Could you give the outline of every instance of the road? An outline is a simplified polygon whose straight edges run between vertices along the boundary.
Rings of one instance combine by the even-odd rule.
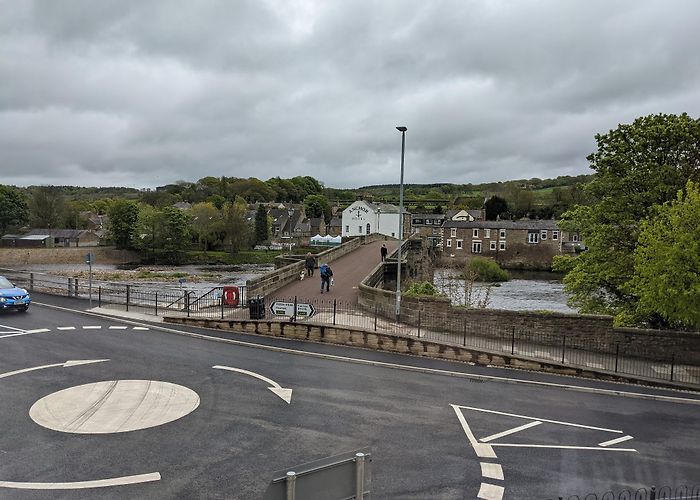
[[[320,458],[365,447],[372,448],[372,497],[377,499],[548,498],[642,486],[698,483],[700,476],[700,418],[698,395],[453,363],[350,348],[131,321],[83,313],[83,301],[37,295],[29,314],[0,314],[0,458],[0,498],[43,499],[205,498],[224,499],[260,498],[274,472]],[[290,402],[268,389],[271,381],[292,390]],[[235,370],[215,369],[218,364]]]

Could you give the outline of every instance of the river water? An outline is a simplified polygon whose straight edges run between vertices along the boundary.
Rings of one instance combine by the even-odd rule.
[[[231,266],[153,266],[149,265],[126,268],[122,266],[107,264],[97,264],[92,266],[93,276],[93,282],[95,286],[111,284],[124,285],[129,284],[155,290],[175,290],[180,289],[202,294],[207,292],[213,288],[225,285],[245,285],[246,281],[274,270],[274,265],[251,264]],[[84,280],[88,278],[88,266],[83,264],[34,264],[21,266],[18,270],[64,276],[77,276]],[[139,274],[148,273],[148,278],[140,278]]]
[[[494,286],[482,283],[476,283],[471,294],[472,303],[487,300],[486,308],[523,311],[551,311],[565,313],[578,313],[567,305],[567,296],[560,276],[552,273],[540,273],[509,271],[510,280]],[[459,272],[453,269],[438,269],[435,273],[434,285],[443,293],[450,297],[455,304],[465,305],[465,287],[464,280],[458,278]]]

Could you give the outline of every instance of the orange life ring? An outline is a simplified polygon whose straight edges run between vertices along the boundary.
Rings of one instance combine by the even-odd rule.
[[[231,306],[235,307],[239,305],[240,293],[239,288],[235,286],[228,286],[224,287],[223,300],[225,305]]]

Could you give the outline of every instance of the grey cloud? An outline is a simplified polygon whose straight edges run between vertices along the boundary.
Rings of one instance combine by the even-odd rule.
[[[474,182],[588,173],[585,156],[595,148],[594,135],[648,113],[696,113],[700,103],[700,61],[697,52],[700,5],[691,0],[678,0],[670,6],[656,2],[477,1],[300,1],[279,3],[265,0],[188,2],[79,0],[20,2],[0,0],[0,142],[2,183],[154,186],[184,179],[226,175],[262,177],[312,175],[331,187],[398,182],[400,136],[393,126],[407,125],[406,182]]]

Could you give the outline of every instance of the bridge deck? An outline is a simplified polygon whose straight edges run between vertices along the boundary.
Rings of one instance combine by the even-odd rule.
[[[314,298],[337,299],[346,303],[357,303],[359,284],[381,260],[380,251],[382,244],[386,244],[389,255],[397,248],[398,243],[395,239],[385,241],[378,241],[362,246],[354,251],[330,263],[335,284],[330,289],[329,293],[320,294],[320,273],[317,267],[312,277],[307,277],[303,280],[297,280],[283,287],[270,295],[280,299],[287,299],[296,296],[300,298]],[[319,267],[324,261],[318,261]]]

